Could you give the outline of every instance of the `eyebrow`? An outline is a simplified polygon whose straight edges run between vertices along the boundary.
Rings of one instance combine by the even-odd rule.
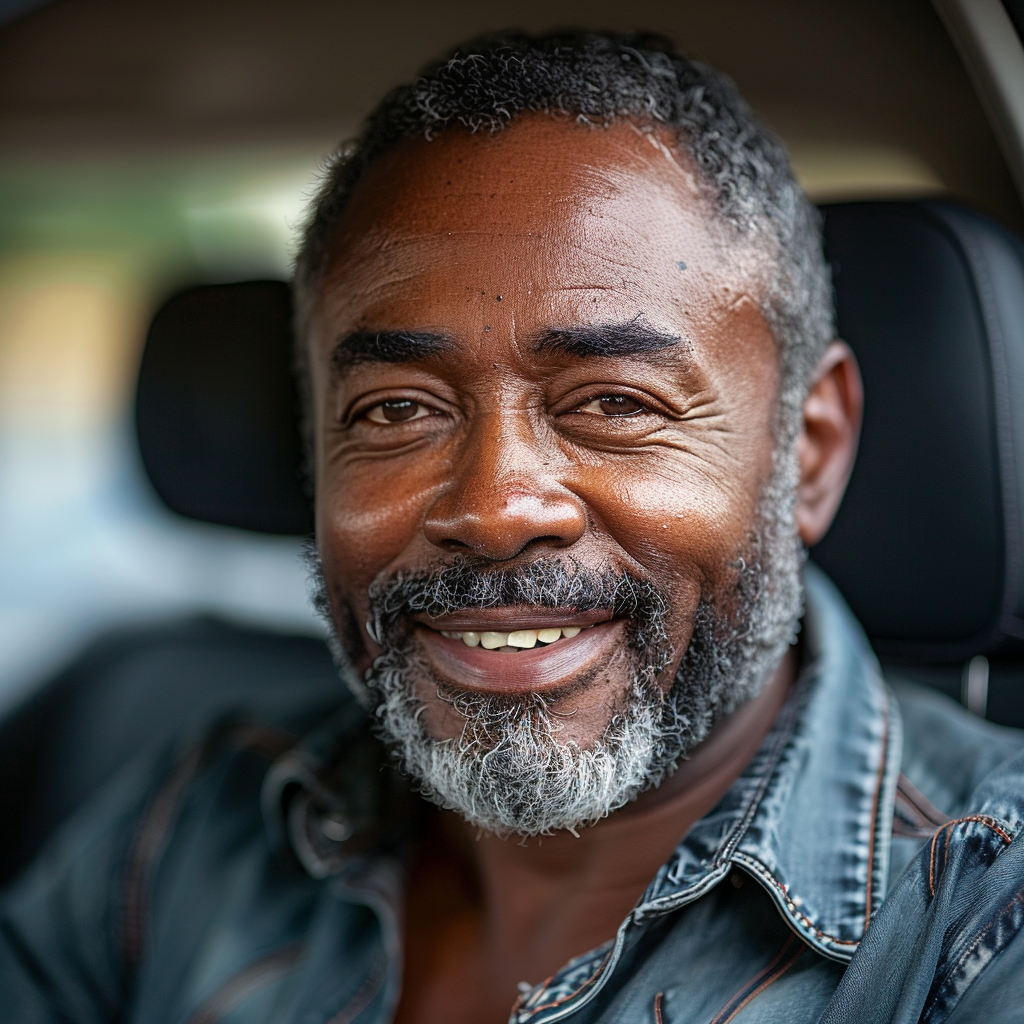
[[[538,353],[560,353],[582,358],[595,357],[619,357],[654,353],[674,346],[681,341],[681,337],[660,332],[638,317],[626,322],[617,324],[591,325],[558,329],[545,332],[535,341],[534,350]]]
[[[399,363],[412,362],[449,351],[454,347],[452,341],[444,335],[426,332],[392,331],[372,332],[356,331],[341,338],[337,341],[331,354],[331,366],[334,373],[339,373],[359,363]]]

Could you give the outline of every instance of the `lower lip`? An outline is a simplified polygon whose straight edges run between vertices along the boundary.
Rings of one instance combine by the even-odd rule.
[[[552,644],[514,652],[489,651],[479,647],[469,647],[460,640],[448,638],[426,627],[417,627],[416,632],[433,667],[448,682],[463,689],[504,694],[540,693],[563,688],[594,669],[607,664],[616,650],[621,648],[625,638],[624,621],[613,620],[584,629],[575,637],[561,639]]]

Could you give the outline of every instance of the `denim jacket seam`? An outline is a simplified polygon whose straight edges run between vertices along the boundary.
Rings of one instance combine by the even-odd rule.
[[[935,984],[920,1020],[926,1024],[932,1018],[940,1000],[948,997],[943,994],[953,976],[962,970],[968,959],[977,951],[978,947],[1003,915],[1016,903],[1024,902],[1024,893],[1018,891],[978,932],[968,946],[963,950],[954,963],[944,971],[941,981]],[[989,964],[985,964],[975,977],[974,976],[956,997],[957,1004]]]
[[[751,986],[758,986],[765,977],[771,974],[782,960],[790,946],[792,941],[799,941],[798,937],[791,933],[769,964],[759,970],[756,974],[741,985],[725,1002],[722,1008],[712,1020],[710,1024],[721,1024],[722,1015],[733,1004],[747,993]]]
[[[780,882],[762,862],[747,854],[737,854],[736,860],[752,873],[771,886],[780,896],[790,917],[799,922],[818,940],[840,946],[858,946],[861,940],[843,940],[820,928],[798,908],[789,895],[788,888]],[[802,938],[808,938],[798,932]]]
[[[670,912],[703,896],[726,877],[731,860],[719,865],[715,865],[695,882],[683,889],[662,896],[636,907],[631,915],[634,923],[639,923],[646,917]]]
[[[739,846],[750,827],[764,798],[766,791],[774,778],[783,754],[791,740],[793,731],[802,711],[806,705],[809,686],[807,680],[814,677],[810,672],[804,674],[803,684],[798,692],[794,694],[794,699],[783,713],[787,716],[772,747],[761,775],[739,820],[714,857],[713,863],[726,864],[732,861]]]
[[[800,694],[794,694],[794,698],[787,706],[787,718],[778,729],[776,738],[766,757],[763,770],[752,782],[750,792],[736,821],[707,864],[707,870],[699,879],[683,889],[668,893],[636,906],[632,916],[636,922],[651,914],[667,913],[703,895],[723,879],[736,855],[736,851],[755,816],[780,760],[804,705],[806,689]],[[805,673],[804,678],[811,678],[810,673]]]
[[[760,971],[728,999],[710,1024],[729,1024],[754,999],[769,987],[791,968],[807,948],[798,935],[793,934],[783,945],[771,963]],[[799,947],[793,955],[786,957],[792,941],[798,942]]]
[[[598,978],[611,957],[612,950],[608,950],[601,958],[592,974],[587,977],[576,989],[550,1002],[535,1007],[527,1008],[531,1016],[550,1009],[555,1009],[563,1005],[583,992]],[[556,975],[552,975],[544,984],[549,984]]]
[[[883,706],[879,709],[884,723],[879,764],[875,771],[871,802],[870,829],[866,864],[867,880],[864,891],[864,916],[863,929],[866,930],[873,915],[874,878],[879,842],[883,840],[880,819],[888,810],[883,805],[883,791],[894,766],[893,749],[894,730],[892,718],[896,711],[895,703],[887,687],[882,682]],[[822,928],[800,909],[790,896],[789,887],[783,884],[757,854],[738,851],[733,854],[733,860],[743,865],[775,892],[780,908],[799,928],[798,933],[825,955],[848,957],[843,947],[856,949],[862,939],[843,939]]]
[[[186,1024],[215,1024],[231,1013],[247,999],[256,994],[263,985],[278,980],[294,967],[305,948],[301,941],[292,941],[282,947],[255,959],[229,976],[187,1019]]]
[[[871,832],[869,837],[867,865],[867,878],[865,890],[865,909],[864,930],[866,931],[873,915],[872,901],[878,841],[880,831],[878,827],[882,796],[887,770],[891,767],[889,759],[890,735],[892,728],[891,715],[893,698],[887,686],[882,683],[882,690],[885,701],[883,712],[884,727],[879,764],[876,774],[871,813]]]
[[[600,963],[597,969],[584,985],[577,989],[569,996],[556,1003],[546,1005],[545,1009],[559,1010],[574,998],[581,995],[585,996],[577,1010],[591,1000],[603,987],[609,975],[614,969],[621,954],[624,942],[624,931],[632,918],[628,918],[619,929],[614,943]],[[520,1007],[520,1021],[526,1021],[541,1011],[535,1008],[524,1012]],[[554,1021],[563,1019],[565,1012],[561,1011],[549,1020]]]
[[[929,863],[928,882],[930,895],[934,897],[937,891],[936,864],[936,853],[940,835],[944,836],[943,847],[944,858],[948,853],[948,847],[954,830],[957,826],[972,823],[981,824],[997,834],[1006,845],[1013,841],[1013,832],[1003,828],[1004,823],[993,817],[988,815],[975,814],[951,820],[934,832],[931,843],[929,854]]]
[[[190,787],[207,766],[213,754],[251,752],[268,757],[280,755],[280,746],[292,738],[282,731],[245,720],[226,723],[208,733],[204,739],[185,750],[153,793],[128,845],[127,862],[120,882],[122,895],[121,924],[121,953],[124,964],[130,969],[136,968],[142,959],[148,922],[150,900],[148,890],[161,861]]]

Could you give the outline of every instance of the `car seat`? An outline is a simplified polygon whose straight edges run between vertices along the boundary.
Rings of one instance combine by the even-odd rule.
[[[840,333],[857,353],[865,383],[865,419],[857,464],[835,524],[811,557],[833,577],[863,624],[887,670],[938,688],[996,722],[1024,727],[1024,246],[1004,228],[978,213],[949,202],[846,203],[823,208],[827,255],[833,267]],[[137,390],[136,423],[142,461],[157,493],[179,515],[242,529],[307,535],[312,527],[310,503],[303,479],[298,397],[292,372],[289,286],[277,280],[201,286],[176,295],[156,313],[145,347]],[[9,841],[0,855],[0,878],[7,877],[30,858],[51,828],[137,750],[194,716],[260,694],[301,686],[315,695],[339,686],[326,651],[319,641],[199,620],[115,632],[97,641],[82,657],[0,724],[0,809]]]

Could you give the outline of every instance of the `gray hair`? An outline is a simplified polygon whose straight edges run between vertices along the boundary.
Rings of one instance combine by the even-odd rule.
[[[781,383],[775,437],[782,448],[796,437],[804,395],[817,362],[835,332],[830,272],[823,253],[819,216],[797,182],[783,146],[758,120],[729,80],[706,66],[683,57],[664,38],[648,34],[625,35],[569,32],[534,36],[521,33],[498,34],[461,45],[411,83],[396,87],[371,113],[358,137],[342,146],[329,162],[309,210],[295,264],[300,370],[304,385],[304,338],[309,314],[330,260],[332,237],[354,188],[370,165],[395,143],[412,137],[430,138],[452,124],[476,133],[496,133],[521,113],[534,112],[566,117],[600,128],[622,120],[671,132],[679,149],[690,157],[720,219],[759,258],[755,293],[779,349]]]

